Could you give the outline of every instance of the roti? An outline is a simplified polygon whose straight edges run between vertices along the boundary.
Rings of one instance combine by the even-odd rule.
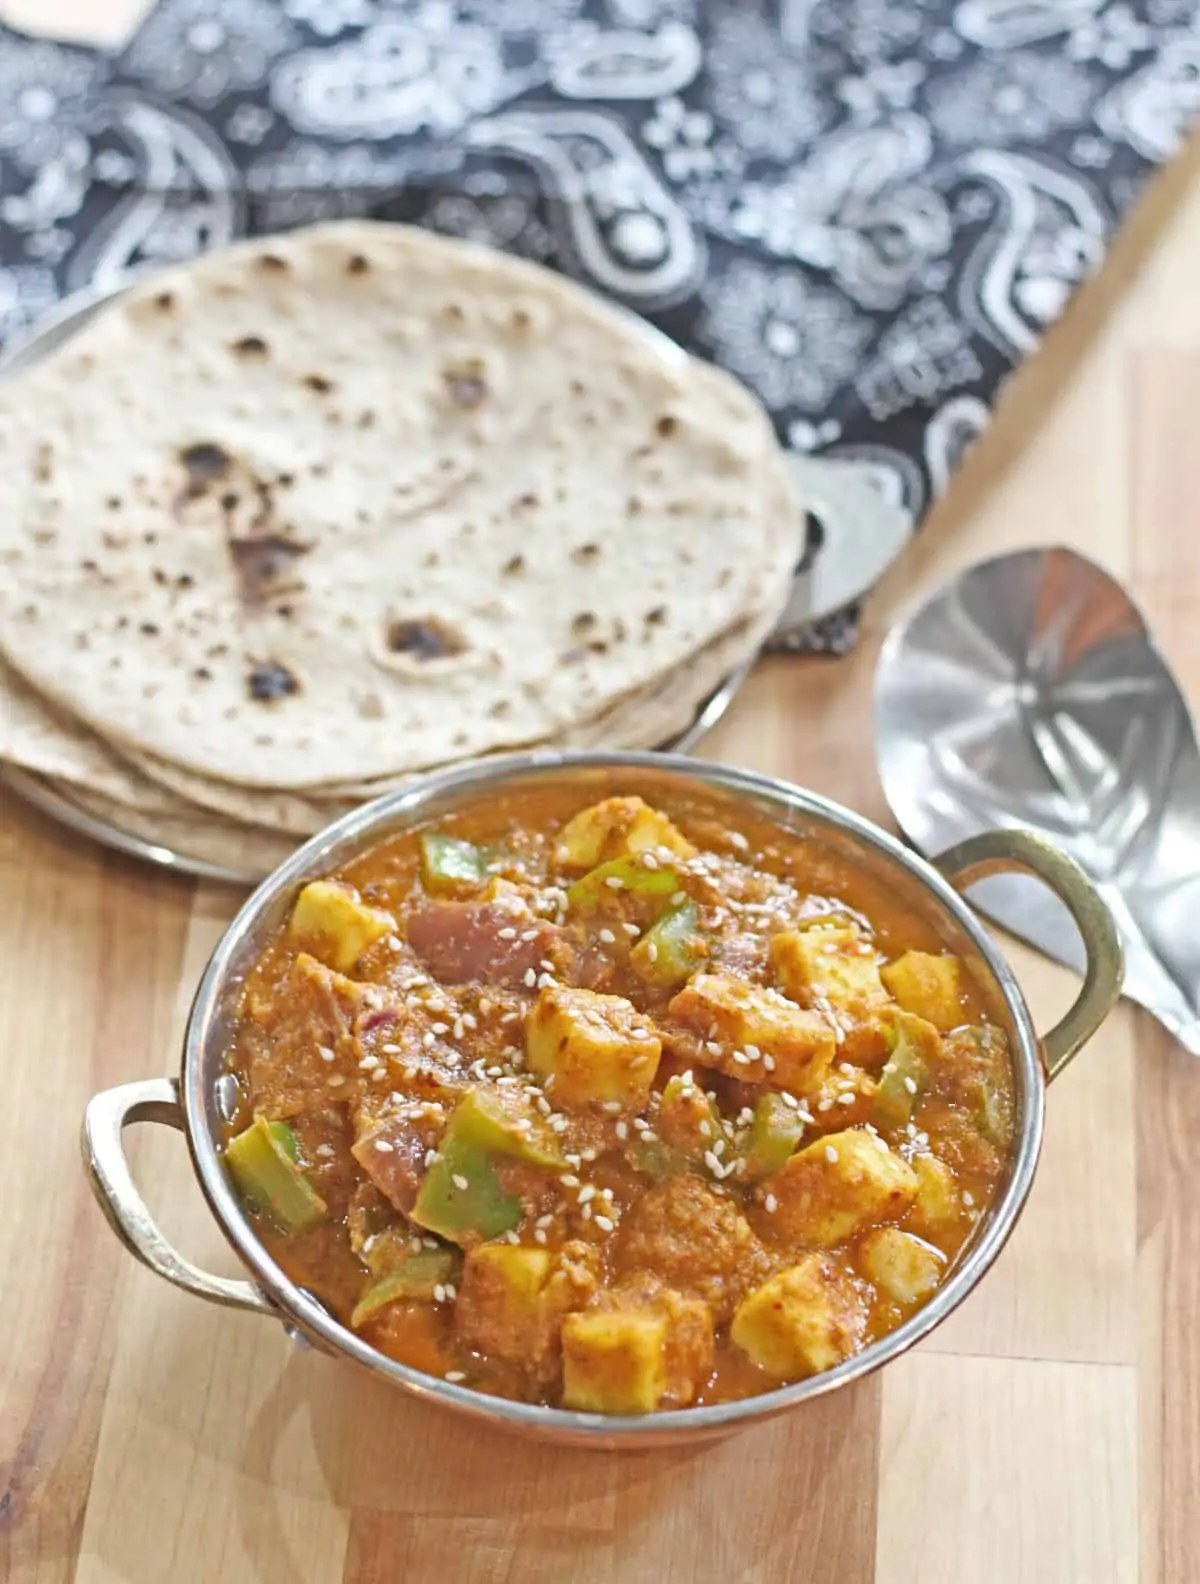
[[[802,526],[765,481],[780,463],[773,435],[749,397],[734,398],[624,316],[541,268],[418,230],[350,221],[238,246],[136,287],[56,354],[0,393],[0,651],[33,686],[118,748],[230,786],[289,792],[396,779],[417,769],[524,744],[577,740],[601,721],[653,719],[665,697],[703,696],[682,680],[699,656],[739,651],[783,602]]]

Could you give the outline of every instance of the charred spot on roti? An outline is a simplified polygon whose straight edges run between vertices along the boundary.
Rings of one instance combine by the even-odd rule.
[[[311,373],[304,376],[302,382],[306,387],[319,394],[330,394],[336,387],[333,381],[322,375]]]
[[[41,483],[49,482],[53,475],[53,448],[49,442],[43,441],[38,445],[33,466],[33,475],[36,482]]]
[[[678,426],[678,419],[672,414],[663,414],[658,419],[655,426],[656,432],[661,438],[668,438],[676,433]]]
[[[455,302],[451,302],[444,305],[441,311],[441,317],[446,323],[461,324],[465,321],[465,314],[461,306]]]
[[[309,551],[311,547],[278,534],[265,534],[239,538],[232,537],[226,542],[239,584],[239,591],[244,604],[251,607],[260,606],[270,597],[297,585],[285,582],[293,572],[295,563]]]
[[[464,653],[469,645],[458,631],[438,616],[409,619],[394,619],[388,625],[385,635],[385,647],[391,654],[403,656],[420,663],[452,658]]]
[[[466,410],[478,407],[487,399],[489,388],[480,368],[475,364],[462,368],[450,368],[443,371],[443,383],[448,397],[452,404]]]
[[[256,335],[248,335],[240,338],[231,344],[231,350],[237,357],[264,357],[268,355],[269,349],[267,342],[261,337]]]
[[[157,294],[154,300],[157,307],[163,311],[170,311],[174,308],[176,300],[175,295],[169,291],[164,291]]]
[[[593,612],[584,611],[578,613],[572,620],[572,632],[578,636],[582,636],[594,628],[597,622],[597,617]]]
[[[520,574],[525,568],[525,559],[523,555],[518,553],[510,558],[503,566],[503,573],[508,576],[514,576]]]
[[[108,510],[120,510],[122,503],[121,496],[113,495],[106,498],[105,505]]]
[[[587,542],[576,547],[572,552],[572,560],[581,565],[587,565],[598,559],[601,553],[600,546],[593,542]]]
[[[348,260],[346,266],[346,273],[352,275],[362,275],[370,269],[370,260],[362,253],[355,253]]]
[[[192,675],[197,681],[208,681],[212,679],[212,671],[206,666],[201,665],[194,668]]]
[[[643,620],[645,625],[651,627],[664,625],[668,615],[666,607],[661,605],[652,608],[645,613]]]
[[[185,473],[185,484],[182,499],[193,499],[205,493],[213,482],[225,476],[232,465],[232,458],[220,445],[210,442],[198,442],[179,451],[178,458]]]
[[[286,259],[276,254],[269,252],[264,252],[258,256],[258,266],[267,271],[279,273],[290,271],[290,265]]]
[[[249,697],[255,702],[272,703],[300,693],[300,682],[293,672],[284,664],[272,659],[253,663],[246,677],[246,689]]]
[[[359,414],[356,421],[356,426],[360,430],[372,428],[376,422],[376,415],[374,411],[370,409],[364,409]]]
[[[139,631],[146,636],[155,637],[159,635],[160,629],[156,623],[145,621],[139,624]]]

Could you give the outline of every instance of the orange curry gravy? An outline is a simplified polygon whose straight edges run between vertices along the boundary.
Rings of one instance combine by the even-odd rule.
[[[384,1354],[488,1393],[558,1406],[631,1413],[745,1397],[832,1366],[898,1326],[936,1290],[1005,1174],[1014,1123],[1011,1067],[1004,1033],[989,1025],[968,973],[925,924],[853,868],[748,811],[743,819],[699,795],[652,808],[633,795],[595,801],[577,786],[507,797],[384,842],[308,893],[250,976],[229,1061],[241,1098],[226,1139],[227,1159],[264,1242],[284,1270]],[[270,1131],[268,1180],[235,1142]]]

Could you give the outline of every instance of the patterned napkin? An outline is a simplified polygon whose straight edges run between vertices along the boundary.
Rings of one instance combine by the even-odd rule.
[[[986,423],[996,390],[1102,258],[1107,238],[1150,170],[1173,153],[1200,100],[1200,7],[1192,0],[496,0],[161,0],[121,55],[109,57],[0,30],[0,338],[22,330],[66,293],[248,234],[348,214],[408,220],[494,244],[562,269],[637,310],[686,346],[725,365],[759,392],[791,449],[843,459],[916,522]],[[779,646],[843,649],[854,636],[851,612],[817,631],[781,630]]]

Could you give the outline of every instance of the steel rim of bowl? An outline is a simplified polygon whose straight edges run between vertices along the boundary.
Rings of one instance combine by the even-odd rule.
[[[322,1339],[331,1352],[347,1357],[423,1400],[443,1403],[487,1422],[585,1441],[683,1439],[763,1419],[863,1378],[916,1344],[953,1311],[995,1262],[1023,1208],[1036,1170],[1044,1124],[1045,1086],[1037,1034],[1014,974],[979,917],[932,866],[868,820],[828,799],[775,778],[685,756],[648,752],[558,752],[534,750],[431,776],[347,815],[310,840],[256,889],[231,923],[206,966],[189,1015],[184,1041],[181,1082],[189,1148],[201,1188],[226,1238],[287,1321]],[[921,882],[964,931],[1000,989],[1017,1035],[1012,1060],[1020,1084],[1021,1114],[1010,1174],[999,1198],[946,1284],[909,1320],[836,1368],[755,1396],[709,1406],[659,1411],[643,1416],[611,1416],[514,1402],[458,1385],[400,1363],[366,1344],[284,1274],[252,1231],[231,1189],[208,1124],[205,1050],[229,979],[228,966],[266,908],[300,880],[344,861],[396,817],[395,832],[418,820],[424,807],[444,794],[477,787],[496,790],[507,782],[543,772],[568,774],[586,769],[675,774],[826,821],[871,848]]]

